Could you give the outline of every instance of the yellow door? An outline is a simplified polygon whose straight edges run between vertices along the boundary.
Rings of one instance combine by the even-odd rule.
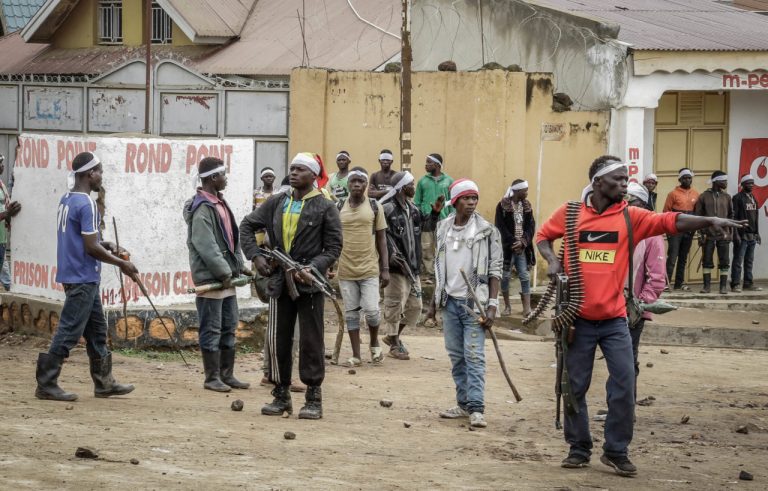
[[[695,175],[692,186],[700,192],[708,188],[707,181],[714,170],[727,171],[728,113],[729,98],[727,92],[666,92],[662,96],[655,114],[654,169],[659,179],[657,190],[658,196],[657,211],[661,211],[667,195],[678,183],[677,178],[679,169],[685,167],[691,168]],[[687,277],[688,282],[701,280],[701,250],[695,239],[688,258]]]

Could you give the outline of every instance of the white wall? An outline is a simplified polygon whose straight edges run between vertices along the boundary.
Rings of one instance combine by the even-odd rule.
[[[763,245],[756,248],[753,273],[756,279],[768,279],[768,200],[768,161],[764,159],[768,156],[768,91],[731,91],[728,156],[729,193],[734,194],[738,191],[738,179],[750,169],[757,182],[753,192],[757,198],[760,209],[759,227],[761,236],[764,240]],[[745,162],[741,163],[742,155],[742,144],[744,139],[766,139],[761,146],[762,150],[757,157],[763,157],[762,166],[757,165],[753,166],[754,158],[745,156]]]
[[[104,170],[103,185],[105,192],[104,240],[114,240],[112,217],[116,217],[121,245],[132,253],[132,259],[142,275],[142,280],[157,305],[192,302],[195,296],[186,294],[185,287],[192,286],[186,243],[187,228],[182,216],[183,203],[194,194],[193,172],[202,157],[219,155],[228,166],[229,178],[225,195],[238,222],[251,210],[254,161],[254,142],[250,139],[209,139],[109,138],[105,137],[22,134],[22,146],[15,162],[13,198],[22,204],[22,210],[13,221],[12,242],[12,291],[55,299],[64,299],[62,287],[54,281],[56,262],[56,217],[59,200],[66,191],[68,168],[73,157],[81,151],[92,151],[101,159]],[[118,269],[106,264],[102,271],[101,286],[102,302],[106,305],[121,305]],[[126,288],[129,304],[148,305],[136,286],[127,282]],[[238,296],[251,297],[247,288],[241,288]],[[148,161],[147,156],[150,149],[159,157]]]

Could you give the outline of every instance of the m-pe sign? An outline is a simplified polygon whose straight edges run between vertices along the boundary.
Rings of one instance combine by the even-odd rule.
[[[238,223],[251,210],[254,155],[254,142],[249,139],[202,140],[194,139],[126,138],[21,134],[13,173],[14,177],[13,198],[22,204],[22,210],[13,220],[12,239],[12,291],[60,300],[64,298],[62,286],[56,282],[56,219],[59,200],[67,190],[67,178],[73,158],[80,152],[89,151],[98,156],[104,169],[103,177],[104,199],[101,231],[103,240],[114,241],[113,216],[119,228],[120,245],[132,253],[131,259],[140,271],[140,279],[157,305],[167,305],[194,301],[194,295],[187,295],[186,289],[193,286],[186,243],[187,227],[182,214],[183,204],[193,195],[197,165],[202,158],[210,156],[221,158],[227,167],[228,185],[224,192]],[[127,278],[121,291],[117,268],[104,264],[101,278],[101,298],[104,305],[120,305],[124,296],[131,305],[148,305],[135,283]],[[239,288],[238,296],[251,296],[247,288]]]
[[[738,179],[747,174],[751,174],[755,181],[753,192],[758,208],[762,207],[768,198],[768,138],[757,138],[753,139],[742,139],[739,173]]]

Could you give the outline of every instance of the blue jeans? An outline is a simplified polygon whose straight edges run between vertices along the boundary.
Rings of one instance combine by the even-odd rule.
[[[476,319],[469,315],[461,305],[466,304],[467,300],[448,296],[446,304],[442,314],[445,346],[452,364],[452,374],[456,387],[456,399],[459,406],[470,413],[477,412],[484,413],[485,357],[484,348],[485,332]]]
[[[199,344],[202,351],[218,351],[222,349],[231,349],[235,347],[235,332],[238,322],[238,309],[236,296],[233,295],[222,299],[215,299],[200,297],[196,297],[196,304],[199,320]]]
[[[753,283],[753,277],[752,273],[754,257],[754,252],[756,245],[756,240],[742,240],[739,243],[738,247],[734,245],[734,255],[731,272],[731,286],[736,286],[741,283],[742,269],[742,262],[743,260],[744,287],[750,287]]]
[[[5,261],[6,254],[7,244],[2,244],[0,247],[0,284],[2,284],[6,291],[10,291],[10,285],[11,281],[8,264]]]
[[[570,444],[570,452],[589,458],[593,444],[589,428],[589,418],[586,397],[591,381],[596,348],[599,345],[605,358],[609,374],[606,384],[606,396],[608,404],[608,413],[605,424],[603,449],[606,455],[613,457],[627,456],[628,446],[632,439],[635,396],[635,372],[632,342],[626,319],[622,317],[598,321],[592,321],[576,317],[574,322],[575,330],[574,340],[569,347],[565,360],[569,373],[571,388],[579,409],[579,414],[571,415],[566,411],[564,421],[564,433],[566,442]]]
[[[100,297],[100,288],[98,283],[85,283],[81,284],[64,284],[65,299],[58,325],[49,349],[49,354],[67,358],[71,349],[75,347],[82,336],[86,339],[86,348],[89,358],[103,358],[108,355],[107,340],[107,326]]]
[[[517,271],[521,286],[520,294],[530,294],[530,275],[528,268],[527,260],[524,252],[520,254],[516,254],[512,253],[511,256],[504,261],[501,285],[501,291],[504,293],[508,293],[511,274],[511,267],[513,263]]]

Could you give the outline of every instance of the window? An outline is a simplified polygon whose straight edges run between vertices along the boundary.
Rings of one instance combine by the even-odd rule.
[[[151,42],[154,44],[170,44],[172,40],[172,22],[170,17],[161,7],[157,2],[153,1],[152,4],[152,23]]]
[[[99,42],[103,44],[122,44],[122,0],[99,0],[98,7],[99,29]]]

